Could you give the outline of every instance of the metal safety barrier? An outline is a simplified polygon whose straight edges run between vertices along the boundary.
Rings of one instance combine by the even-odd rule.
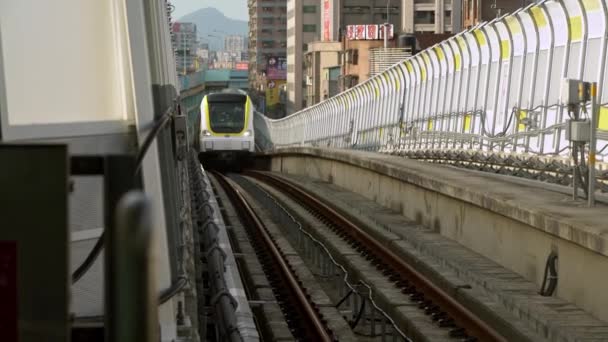
[[[600,104],[595,125],[598,138],[595,153],[600,178],[608,176],[604,170],[608,161],[608,90],[605,86],[608,33],[608,7],[604,0],[549,0],[520,9],[516,12],[476,26],[398,63],[376,76],[334,97],[282,119],[272,121],[259,113],[256,122],[263,121],[263,128],[257,132],[265,148],[302,145],[358,149],[411,155],[415,152],[459,151],[452,156],[462,155],[462,151],[505,158],[516,156],[540,157],[547,163],[559,162],[569,166],[569,156],[572,152],[571,142],[566,139],[566,124],[570,117],[560,91],[564,78],[598,83],[597,96]],[[582,106],[582,118],[591,118],[591,104]]]

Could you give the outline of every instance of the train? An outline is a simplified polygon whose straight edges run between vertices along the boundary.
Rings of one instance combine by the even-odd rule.
[[[245,91],[234,89],[227,89],[205,95],[201,103],[200,143],[199,158],[204,165],[214,165],[229,166],[240,165],[248,161],[255,151],[254,114],[255,109],[249,95]]]

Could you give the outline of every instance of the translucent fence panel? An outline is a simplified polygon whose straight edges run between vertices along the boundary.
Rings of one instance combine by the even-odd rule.
[[[282,119],[276,120],[260,117],[264,124],[266,139],[272,147],[303,145],[325,146],[386,152],[437,151],[473,151],[494,154],[536,155],[566,160],[571,152],[569,143],[565,138],[565,122],[570,118],[559,96],[562,79],[571,78],[597,83],[601,105],[598,126],[597,160],[608,163],[608,91],[605,86],[607,74],[607,4],[601,0],[564,0],[543,2],[479,25],[404,60],[372,78],[332,98]]]

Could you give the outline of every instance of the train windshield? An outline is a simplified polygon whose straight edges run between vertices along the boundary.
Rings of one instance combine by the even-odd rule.
[[[231,102],[209,102],[210,122],[210,127],[213,132],[220,133],[239,133],[244,130],[245,120],[245,103]]]

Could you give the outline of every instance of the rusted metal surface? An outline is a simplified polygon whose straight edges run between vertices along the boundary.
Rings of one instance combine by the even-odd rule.
[[[282,306],[285,316],[294,315],[289,319],[292,323],[305,325],[302,328],[293,330],[298,330],[297,335],[303,335],[296,338],[311,341],[334,341],[333,334],[327,327],[321,318],[313,303],[309,301],[308,296],[300,284],[295,274],[291,271],[290,266],[270,235],[266,227],[256,214],[243,195],[238,185],[220,173],[213,172],[213,174],[223,187],[238,211],[240,216],[245,222],[249,229],[254,229],[255,237],[261,239],[264,245],[265,249],[272,258],[278,272],[268,276],[279,277],[285,287],[276,290],[287,291],[288,295],[280,297],[286,301]]]
[[[332,224],[336,231],[353,245],[377,267],[383,270],[385,275],[413,300],[442,327],[449,327],[451,336],[469,341],[508,341],[504,337],[476,315],[423,275],[380,242],[340,213],[317,199],[300,186],[266,172],[249,171],[248,174],[273,186],[285,192]]]

